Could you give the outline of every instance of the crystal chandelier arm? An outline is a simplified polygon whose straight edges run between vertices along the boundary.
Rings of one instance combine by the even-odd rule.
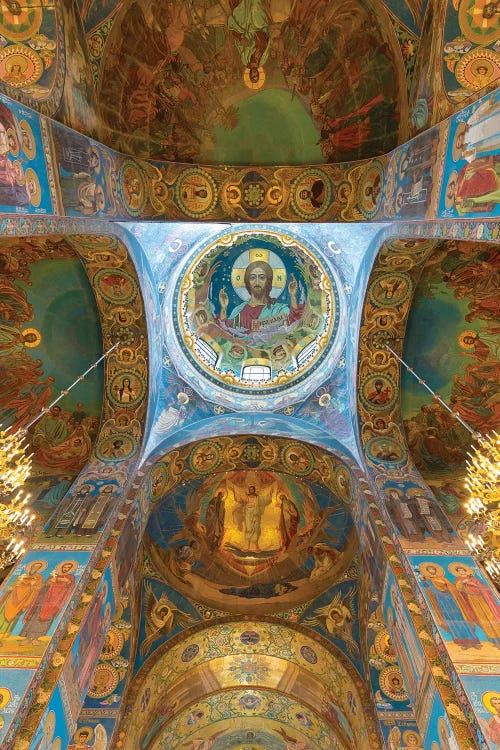
[[[84,379],[89,372],[97,367],[99,363],[105,359],[111,352],[119,346],[121,342],[118,341],[109,349],[101,355],[101,357],[88,367],[86,371],[80,375],[78,377],[68,388],[63,389],[58,397],[56,398],[40,411],[20,432],[24,433],[48,411],[66,395],[68,394],[71,389]]]
[[[405,368],[412,376],[432,394],[433,398],[437,400],[457,421],[461,423],[472,436],[479,437],[480,435],[460,416],[458,412],[451,409],[447,403],[443,400],[439,394],[432,390],[423,378],[419,377],[413,369],[388,345],[386,343],[385,347]]]

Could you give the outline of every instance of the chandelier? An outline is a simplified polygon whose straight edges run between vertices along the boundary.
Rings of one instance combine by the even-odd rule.
[[[483,435],[475,430],[455,411],[450,408],[438,393],[434,392],[422,378],[389,346],[384,346],[398,360],[413,377],[430,392],[435,400],[469,432],[473,441],[466,465],[466,478],[464,484],[469,496],[465,508],[472,519],[469,533],[465,540],[468,547],[484,566],[496,586],[500,588],[500,438],[495,431],[490,435]]]
[[[60,395],[42,409],[26,426],[16,431],[11,431],[11,427],[4,429],[0,426],[0,540],[10,539],[9,543],[0,553],[0,570],[8,567],[23,555],[33,536],[33,522],[37,515],[31,512],[28,506],[30,495],[23,495],[22,488],[29,477],[32,467],[32,454],[27,453],[27,434],[29,429],[93,370],[115,349],[119,346],[121,342],[117,342],[92,364],[67,388],[61,390]]]

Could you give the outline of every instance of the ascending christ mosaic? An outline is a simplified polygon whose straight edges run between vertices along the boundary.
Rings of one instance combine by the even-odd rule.
[[[331,351],[339,329],[340,307],[338,289],[331,271],[321,264],[311,250],[291,237],[277,233],[253,231],[227,235],[205,248],[185,270],[178,282],[175,294],[177,309],[176,332],[180,341],[187,342],[184,351],[192,365],[209,380],[233,391],[252,391],[266,394],[275,393],[290,384],[304,379]]]

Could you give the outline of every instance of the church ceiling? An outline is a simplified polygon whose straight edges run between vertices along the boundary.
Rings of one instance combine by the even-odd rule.
[[[433,389],[474,428],[484,433],[490,432],[498,424],[499,414],[498,396],[499,366],[498,340],[500,311],[498,300],[499,277],[498,272],[498,251],[495,246],[477,242],[453,241],[439,245],[427,262],[417,287],[409,316],[405,342],[404,358]],[[470,434],[440,406],[414,378],[403,372],[402,385],[402,408],[407,440],[415,465],[429,483],[446,511],[458,522],[463,512],[460,507],[465,497],[463,483],[466,455],[470,447]]]
[[[339,750],[352,747],[354,741],[359,748],[379,747],[371,716],[365,711],[367,695],[362,679],[338,651],[328,651],[321,642],[299,627],[290,627],[282,621],[244,619],[212,624],[202,624],[155,653],[155,658],[147,661],[134,679],[128,698],[128,716],[137,704],[143,707],[135,722],[124,721],[122,745],[125,749],[135,747],[163,747],[199,737],[216,739],[218,730],[230,742],[228,735],[245,726],[246,731],[269,732],[272,737],[283,732],[313,748],[330,748],[329,738]],[[230,747],[239,747],[233,733]]]
[[[147,526],[146,550],[163,578],[185,596],[191,596],[210,606],[223,611],[247,612],[250,602],[253,611],[266,612],[287,609],[310,600],[330,587],[348,567],[357,548],[356,538],[348,510],[328,493],[298,478],[276,472],[248,469],[209,475],[207,479],[184,485],[157,504]],[[304,454],[299,444],[289,452],[300,460]]]
[[[444,29],[442,71],[444,86],[448,97],[452,102],[465,104],[475,92],[488,86],[500,78],[500,32],[498,22],[498,10],[496,5],[485,1],[461,0],[461,3],[448,3]]]
[[[324,379],[324,363],[333,368],[338,360],[344,344],[346,306],[340,279],[332,264],[322,264],[314,247],[281,232],[261,231],[229,232],[201,248],[195,256],[191,255],[180,272],[174,270],[175,286],[171,279],[164,303],[165,318],[174,320],[167,328],[166,344],[175,369],[188,381],[196,383],[200,392],[208,399],[236,409],[261,408],[272,404],[273,409],[285,406],[300,393],[310,391]]]
[[[0,422],[5,426],[24,427],[99,357],[102,350],[100,321],[93,293],[85,270],[71,245],[62,237],[21,239],[2,239],[0,245],[0,343],[2,386],[0,394]],[[30,485],[35,511],[47,519],[88,460],[99,429],[102,402],[103,374],[100,368],[58,403],[52,410],[29,429],[28,439],[33,455],[34,468]]]
[[[333,447],[331,435],[355,455],[349,393],[352,371],[348,364],[354,347],[346,325],[353,308],[353,300],[364,293],[367,266],[378,248],[378,226],[348,228],[337,225],[316,226],[300,225],[243,225],[227,230],[216,224],[202,227],[198,224],[166,225],[142,224],[126,225],[137,264],[144,264],[143,284],[151,289],[161,313],[155,324],[162,328],[163,340],[155,350],[160,360],[152,398],[157,407],[150,411],[151,431],[147,454],[202,437],[271,429],[282,433],[288,419],[296,420],[296,437]],[[263,271],[270,302],[255,300],[247,287],[251,268]]]
[[[272,164],[321,163],[327,161],[354,160],[387,152],[397,144],[400,124],[405,111],[405,77],[399,44],[388,14],[373,14],[367,4],[359,0],[330,3],[325,0],[256,0],[240,2],[224,0],[220,2],[171,2],[160,4],[123,3],[115,16],[99,64],[98,94],[103,122],[103,140],[116,148],[140,156],[197,163]],[[90,45],[99,46],[94,33]]]

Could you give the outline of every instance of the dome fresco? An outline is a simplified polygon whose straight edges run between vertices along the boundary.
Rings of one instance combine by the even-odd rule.
[[[285,402],[287,389],[300,383],[302,389],[310,390],[318,380],[311,376],[328,355],[330,368],[335,365],[335,354],[340,352],[343,304],[335,272],[320,261],[307,245],[282,233],[261,230],[225,234],[200,252],[181,270],[173,294],[172,308],[165,307],[166,325],[172,317],[176,343],[171,348],[172,359],[180,372],[188,373],[185,362],[202,375],[203,389],[211,400],[227,403],[227,393],[245,393],[240,408],[248,408],[253,395],[274,405]]]
[[[276,472],[250,469],[210,474],[203,480],[196,480],[170,491],[163,501],[157,503],[148,523],[146,548],[151,559],[167,582],[181,592],[220,610],[246,612],[250,601],[253,611],[263,612],[281,610],[306,601],[328,589],[349,565],[357,547],[350,511],[325,488],[286,474]],[[297,443],[285,448],[287,461],[305,469],[311,459],[311,452]],[[202,444],[192,459],[196,463],[209,448]]]
[[[117,13],[100,64],[99,96],[106,134],[105,141],[119,149],[147,157],[197,163],[273,164],[320,163],[325,161],[354,160],[387,152],[397,144],[400,119],[399,49],[395,33],[382,25],[367,2],[347,0],[332,3],[327,0],[200,0],[164,2],[154,4],[126,2]]]

